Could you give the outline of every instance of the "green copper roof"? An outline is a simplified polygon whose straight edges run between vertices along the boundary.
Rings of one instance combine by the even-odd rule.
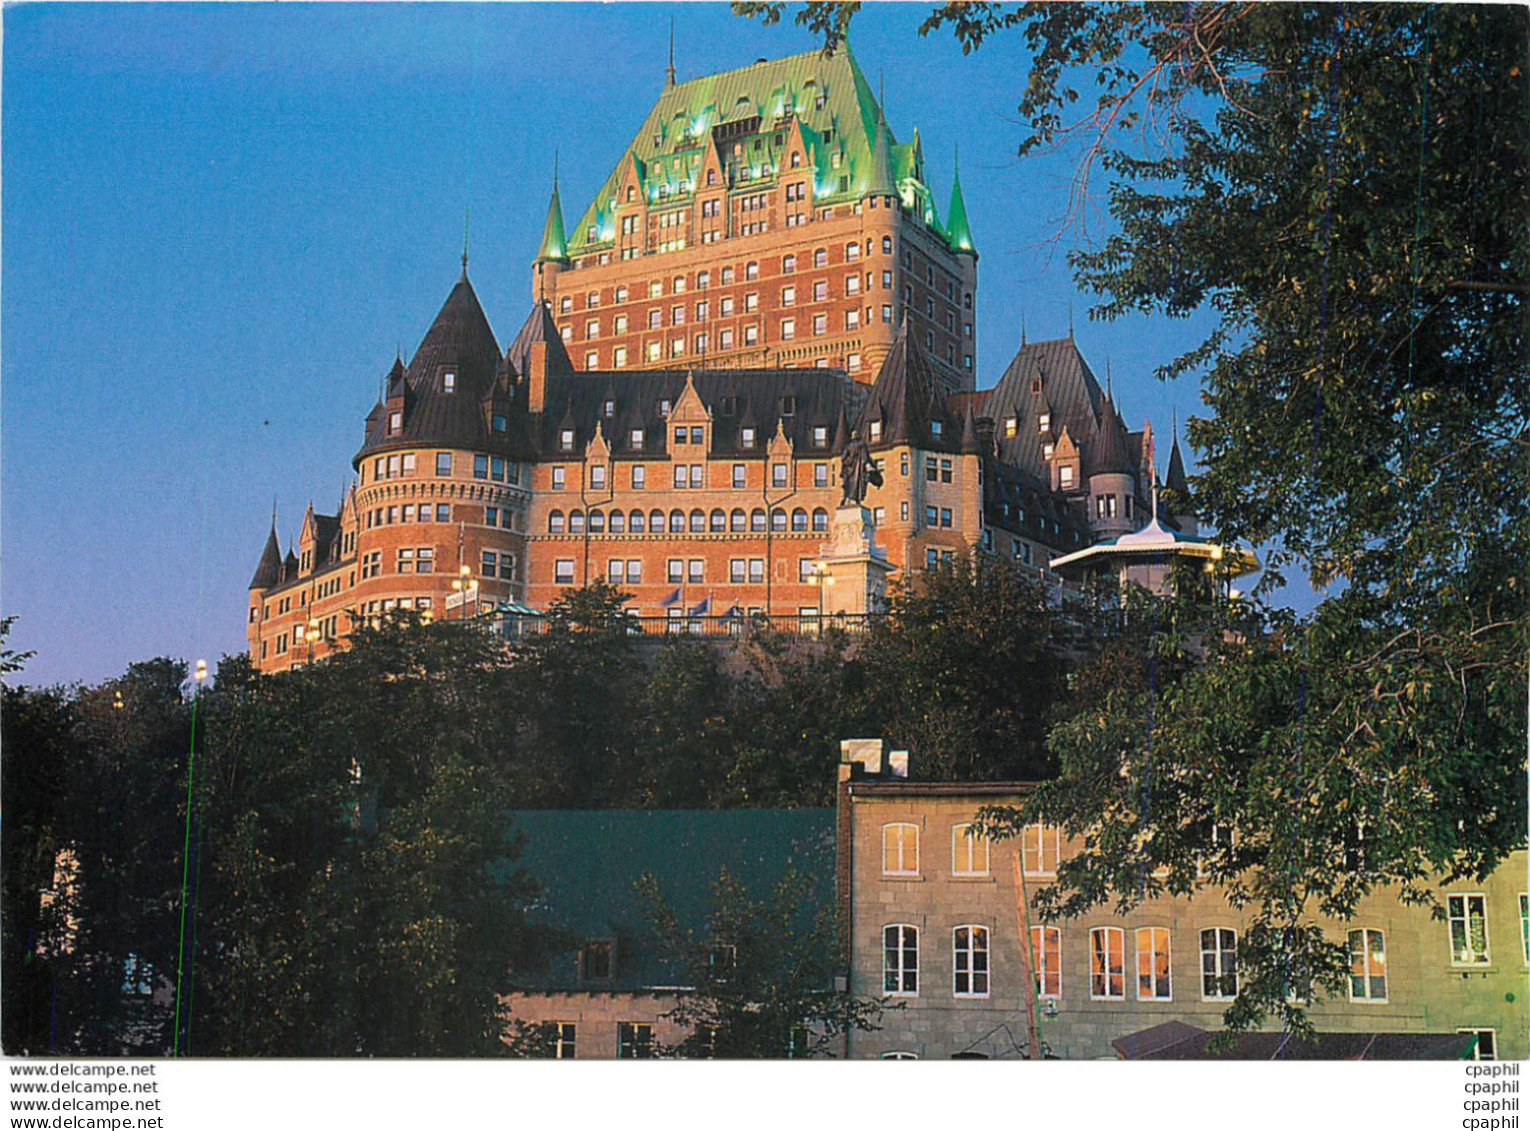
[[[868,195],[893,195],[896,191],[896,184],[890,150],[890,136],[884,120],[879,114],[875,131],[875,138],[867,173],[867,179],[863,191]]]
[[[954,163],[953,183],[946,227],[948,239],[954,250],[976,253],[960,184],[958,159]]]
[[[918,139],[901,146],[887,128],[885,162],[890,168],[891,188],[881,188],[886,169],[874,152],[881,114],[876,97],[847,46],[829,57],[816,50],[664,86],[634,138],[570,233],[564,253],[572,257],[613,241],[616,233],[617,190],[630,168],[650,206],[672,200],[677,204],[692,198],[707,146],[715,146],[724,168],[732,171],[732,188],[740,191],[775,182],[794,129],[801,129],[815,177],[814,200],[854,200],[874,192],[897,191],[908,208],[924,215],[934,232],[945,234],[923,181],[923,164]]]
[[[548,210],[537,258],[538,261],[550,260],[567,261],[567,246],[557,182],[555,177]]]

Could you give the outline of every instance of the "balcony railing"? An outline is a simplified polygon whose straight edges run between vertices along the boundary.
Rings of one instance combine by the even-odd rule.
[[[627,616],[625,620],[629,634],[650,637],[676,636],[742,639],[757,635],[787,635],[816,638],[838,633],[856,637],[868,635],[872,623],[886,615],[881,613],[859,614],[836,613],[824,614],[782,614],[655,616]],[[545,634],[550,623],[546,615],[503,612],[482,618],[493,632],[510,640]]]

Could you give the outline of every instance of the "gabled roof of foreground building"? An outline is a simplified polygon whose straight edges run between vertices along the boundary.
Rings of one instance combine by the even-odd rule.
[[[575,942],[543,972],[521,978],[517,989],[580,989],[575,948],[586,940],[614,940],[615,966],[610,980],[586,988],[612,992],[676,986],[681,974],[664,955],[654,939],[646,904],[634,886],[645,873],[652,876],[681,927],[703,931],[714,908],[713,887],[723,870],[740,883],[753,901],[768,902],[788,869],[807,880],[809,897],[799,909],[805,925],[818,910],[832,905],[835,870],[835,811],[831,809],[741,809],[737,810],[680,810],[518,811],[512,814],[515,829],[526,837],[516,866],[524,868],[541,887],[533,912],[535,920],[566,932]]]

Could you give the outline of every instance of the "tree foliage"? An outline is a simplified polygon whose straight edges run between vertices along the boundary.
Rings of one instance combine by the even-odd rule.
[[[723,869],[713,887],[713,909],[703,929],[682,925],[651,875],[639,880],[639,891],[648,903],[650,922],[659,943],[691,990],[679,995],[678,1004],[665,1016],[692,1031],[677,1046],[657,1049],[659,1055],[717,1059],[804,1058],[831,1055],[836,1040],[849,1030],[865,1032],[877,1030],[884,1004],[876,999],[856,999],[834,989],[834,975],[843,968],[832,901],[810,916],[802,909],[813,904],[812,889],[825,881],[789,870],[763,899],[753,897],[743,883]]]
[[[1254,915],[1244,952],[1245,992],[1228,1019],[1245,1025],[1273,1015],[1300,1029],[1307,1020],[1289,1001],[1294,982],[1333,986],[1342,954],[1319,930],[1314,914],[1347,915],[1362,894],[1388,884],[1423,899],[1428,878],[1482,875],[1525,841],[1525,688],[1530,639],[1523,568],[1530,555],[1530,375],[1525,340],[1530,238],[1530,119],[1525,116],[1530,15],[1521,6],[1225,3],[1186,4],[949,4],[934,9],[921,31],[951,30],[968,51],[1011,29],[1032,52],[1017,150],[1067,146],[1077,158],[1072,213],[1104,176],[1113,231],[1070,256],[1080,282],[1101,296],[1094,316],[1212,314],[1209,336],[1160,368],[1162,378],[1198,375],[1209,414],[1188,424],[1203,470],[1192,481],[1194,506],[1226,540],[1265,546],[1267,573],[1236,632],[1206,631],[1188,651],[1185,620],[1165,611],[1110,642],[1079,681],[1093,686],[1049,740],[1061,772],[1020,814],[993,815],[999,828],[1044,816],[1091,838],[1048,897],[1055,914],[1188,890],[1213,826],[1237,829],[1236,847],[1219,853],[1212,872]],[[1261,603],[1293,568],[1325,592],[1312,615],[1299,618]],[[849,6],[805,4],[798,21],[841,39]]]

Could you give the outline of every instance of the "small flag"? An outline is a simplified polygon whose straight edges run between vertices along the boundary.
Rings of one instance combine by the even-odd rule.
[[[725,618],[737,618],[742,617],[743,613],[742,607],[736,602],[721,615]]]
[[[705,615],[710,612],[711,596],[710,594],[690,610],[690,615],[694,616],[699,615]]]
[[[664,598],[660,603],[662,608],[669,608],[679,603],[681,598],[681,589],[677,586],[673,591]]]

